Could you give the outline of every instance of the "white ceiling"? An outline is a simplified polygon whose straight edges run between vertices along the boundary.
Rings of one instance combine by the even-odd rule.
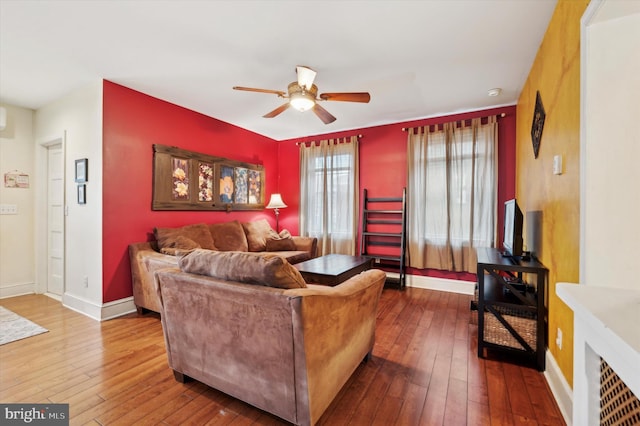
[[[37,109],[73,90],[102,78],[278,140],[347,130],[516,103],[554,9],[557,0],[502,0],[324,1],[129,0],[111,1],[47,0],[34,1],[0,0],[0,102]],[[270,120],[261,117],[284,102],[275,95],[235,91],[235,85],[286,91],[287,84],[296,80],[295,65],[306,65],[316,70],[319,92],[369,91],[371,103],[322,102],[322,106],[338,118],[335,122],[325,126],[312,112],[301,113],[291,109]],[[501,96],[488,97],[487,90],[498,87],[503,89]]]

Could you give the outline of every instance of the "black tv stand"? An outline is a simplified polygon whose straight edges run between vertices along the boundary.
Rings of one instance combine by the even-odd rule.
[[[545,361],[547,317],[545,299],[548,269],[534,258],[527,261],[517,256],[504,257],[500,250],[489,248],[479,248],[477,265],[478,293],[477,307],[478,311],[478,357],[484,357],[491,349],[510,352],[520,358],[524,355],[540,372],[545,370]]]

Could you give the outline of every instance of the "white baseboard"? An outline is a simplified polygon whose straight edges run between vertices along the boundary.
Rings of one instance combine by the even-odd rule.
[[[557,403],[565,421],[568,426],[572,426],[573,398],[573,392],[553,356],[548,349],[545,356],[546,360],[546,368],[544,375]]]
[[[130,313],[135,312],[136,308],[132,296],[103,304],[97,304],[90,300],[67,293],[65,293],[62,301],[64,306],[98,321],[101,321],[110,319]]]
[[[106,303],[102,305],[102,320],[107,320],[134,312],[136,312],[136,305],[135,307],[133,296]]]
[[[406,286],[411,287],[457,293],[469,295],[473,295],[476,283],[467,281],[449,279],[414,275],[406,275]]]
[[[62,302],[62,296],[52,293],[46,292],[45,291],[44,295],[60,302]]]
[[[28,282],[24,283],[19,283],[5,284],[0,287],[0,299],[5,298],[19,296],[28,294],[32,294],[36,293],[36,286],[34,282]]]

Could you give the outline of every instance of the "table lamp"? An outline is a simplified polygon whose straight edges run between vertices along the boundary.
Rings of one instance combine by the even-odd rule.
[[[275,209],[274,211],[276,219],[276,231],[279,232],[279,209],[288,207],[282,200],[281,194],[277,193],[273,193],[271,196],[270,201],[266,208],[271,209]]]

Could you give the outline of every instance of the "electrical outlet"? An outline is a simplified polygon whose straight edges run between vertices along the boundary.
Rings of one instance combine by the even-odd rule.
[[[89,284],[88,276],[84,276],[83,279],[83,283],[85,288],[88,288],[88,282]]]
[[[562,334],[562,330],[559,328],[557,328],[556,340],[556,344],[561,351],[562,349],[562,339],[563,335]]]

